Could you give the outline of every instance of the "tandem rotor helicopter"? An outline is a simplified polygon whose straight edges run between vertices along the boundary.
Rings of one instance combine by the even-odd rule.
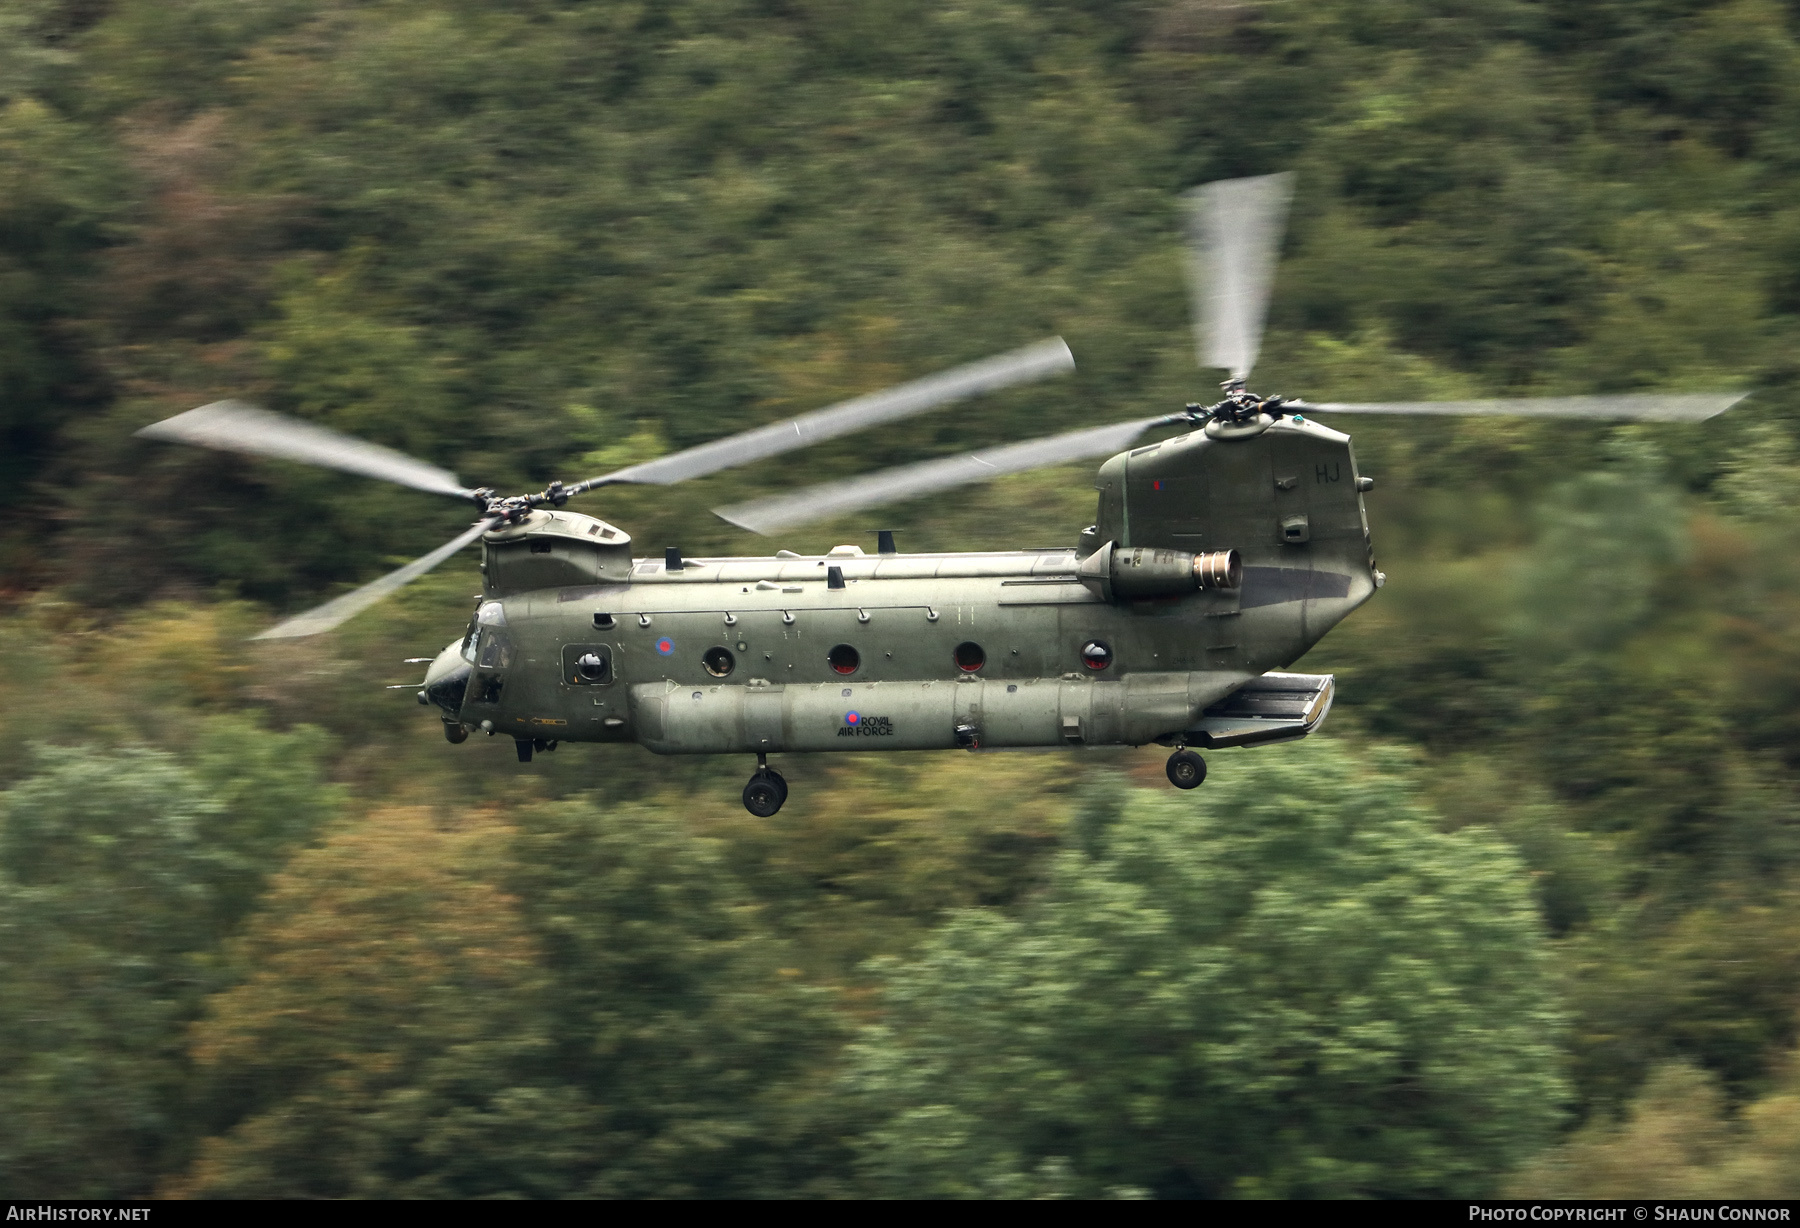
[[[261,638],[308,636],[334,627],[480,540],[482,591],[466,631],[430,662],[418,700],[437,709],[452,744],[476,731],[514,738],[521,762],[562,742],[636,742],[659,754],[755,754],[758,764],[742,794],[747,810],[766,818],[782,808],[788,785],[768,763],[770,753],[1128,745],[1170,745],[1167,776],[1180,789],[1202,784],[1207,765],[1194,748],[1247,746],[1307,736],[1328,714],[1334,677],[1281,672],[1382,586],[1362,497],[1374,481],[1359,472],[1348,436],[1312,420],[1313,413],[1474,414],[1696,421],[1724,411],[1745,394],[1607,396],[1416,403],[1314,403],[1253,395],[1246,383],[1257,356],[1294,177],[1283,174],[1210,183],[1188,192],[1189,269],[1200,363],[1230,372],[1219,402],[861,476],[717,510],[726,521],[762,533],[1036,467],[1102,455],[1097,518],[1069,547],[977,553],[899,553],[885,532],[874,555],[843,545],[822,556],[635,557],[626,531],[564,507],[572,497],[615,483],[673,484],[1074,368],[1060,338],[573,484],[515,497],[464,487],[454,474],[403,454],[231,400],[210,404],[142,429],[141,436],[311,463],[473,501],[480,511],[472,528],[413,563],[262,633]],[[1180,434],[1132,448],[1145,432],[1174,425]]]

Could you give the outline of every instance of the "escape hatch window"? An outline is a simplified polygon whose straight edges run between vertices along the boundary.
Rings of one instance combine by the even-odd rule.
[[[985,663],[985,653],[981,646],[973,642],[964,642],[957,645],[953,652],[954,661],[959,670],[966,673],[972,673],[981,669]]]
[[[860,655],[854,647],[847,644],[840,644],[833,647],[828,654],[828,662],[834,671],[842,675],[848,675],[856,672],[860,664]]]

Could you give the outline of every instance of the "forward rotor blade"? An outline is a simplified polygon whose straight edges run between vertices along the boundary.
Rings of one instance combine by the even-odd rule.
[[[177,441],[212,448],[303,462],[389,481],[433,493],[469,498],[474,492],[464,487],[454,474],[391,449],[345,435],[314,424],[291,419],[237,400],[225,400],[206,405],[140,429],[136,434],[148,439]]]
[[[1157,417],[1093,428],[972,453],[895,468],[715,510],[722,519],[762,535],[799,524],[821,520],[866,507],[906,499],[1007,474],[1098,455],[1109,455],[1127,446],[1144,431],[1168,419]]]
[[[571,495],[610,483],[670,484],[807,446],[875,425],[911,417],[952,401],[1072,371],[1075,363],[1065,341],[1058,336],[1017,350],[834,405],[791,420],[762,427],[576,484],[570,488]]]
[[[1712,418],[1748,396],[1746,392],[1706,394],[1641,394],[1419,402],[1329,403],[1288,402],[1286,407],[1311,412],[1334,413],[1485,416],[1500,415],[1604,420],[1609,419],[1694,422]]]
[[[1285,221],[1295,178],[1289,173],[1215,182],[1196,187],[1185,194],[1189,207],[1189,280],[1200,365],[1226,368],[1234,378],[1247,378],[1258,356]]]
[[[407,584],[429,572],[499,523],[499,518],[487,518],[477,523],[461,535],[430,553],[372,582],[281,623],[251,638],[258,640],[309,636],[330,630]]]

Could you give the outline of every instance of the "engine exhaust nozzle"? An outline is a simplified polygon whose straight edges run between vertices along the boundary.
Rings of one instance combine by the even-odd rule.
[[[1234,549],[1200,553],[1193,556],[1193,573],[1201,590],[1236,590],[1241,586],[1243,566],[1241,553]]]

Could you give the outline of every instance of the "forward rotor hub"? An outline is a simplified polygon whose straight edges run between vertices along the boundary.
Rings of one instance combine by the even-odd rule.
[[[491,488],[481,488],[473,491],[470,496],[481,509],[484,516],[498,519],[504,526],[522,522],[535,508],[547,505],[555,507],[562,507],[574,492],[559,480],[552,480],[544,491],[538,493],[501,497]]]

